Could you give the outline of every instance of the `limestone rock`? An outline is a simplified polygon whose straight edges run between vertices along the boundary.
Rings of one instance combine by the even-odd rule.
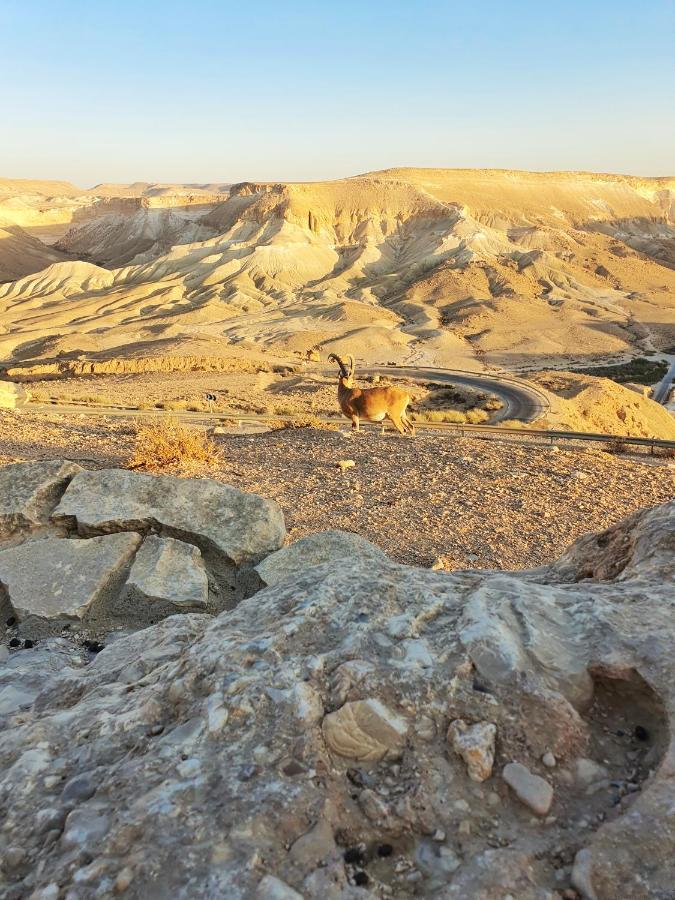
[[[40,619],[60,621],[79,620],[98,611],[104,603],[115,598],[126,576],[126,568],[142,539],[137,534],[117,534],[84,540],[68,540],[53,538],[25,543],[19,546],[0,551],[0,585],[4,587],[13,610],[20,621],[33,617]]]
[[[328,822],[322,818],[315,825],[312,829],[297,839],[290,848],[290,856],[298,865],[308,868],[315,868],[336,850],[336,846],[332,830]]]
[[[135,558],[127,581],[124,604],[129,607],[129,618],[157,618],[158,616],[191,610],[206,609],[208,601],[208,578],[202,557],[198,548],[180,541],[151,535],[145,539]]]
[[[0,646],[0,717],[30,708],[41,691],[60,676],[74,676],[85,666],[85,654],[61,638],[52,638],[43,642],[37,647],[28,651],[14,652],[3,657],[1,652],[5,647]]]
[[[277,503],[209,479],[186,479],[167,476],[156,476],[116,469],[96,471],[80,471],[70,484],[53,515],[53,520],[76,524],[78,533],[84,536],[122,531],[159,531],[165,535],[179,538],[184,537],[203,548],[213,549],[235,564],[257,560],[282,546],[285,535],[284,515]]]
[[[399,753],[405,738],[408,728],[406,720],[395,714],[377,699],[372,698],[362,701],[348,702],[337,711],[326,716],[323,721],[323,734],[330,749],[341,756],[357,760],[376,760]]]
[[[453,748],[465,761],[469,776],[473,781],[482,782],[491,776],[493,768],[495,749],[496,726],[491,723],[483,722],[470,726],[462,720],[458,719],[450,723],[447,737]]]
[[[352,565],[366,563],[370,560],[382,562],[387,560],[386,554],[377,547],[358,535],[338,530],[329,530],[310,535],[284,547],[268,556],[256,566],[256,570],[264,583],[269,586],[277,584],[289,578],[295,577],[302,569],[327,563]]]
[[[304,900],[303,895],[291,888],[281,880],[271,875],[266,875],[259,883],[256,893],[256,900]]]
[[[16,530],[28,529],[47,523],[49,516],[72,477],[82,469],[79,465],[63,460],[53,460],[11,464],[0,468],[0,538],[6,537]]]
[[[4,380],[0,380],[0,408],[11,409],[24,405],[30,398],[30,393],[20,384]]]
[[[9,710],[0,720],[0,855],[16,862],[0,872],[0,895],[79,900],[117,890],[130,900],[159,895],[182,900],[319,897],[347,900],[376,893],[380,872],[402,896],[541,900],[569,887],[564,869],[583,844],[589,854],[574,882],[600,899],[668,897],[674,881],[673,791],[675,660],[671,602],[675,560],[666,543],[675,531],[675,503],[622,522],[608,538],[625,564],[612,569],[597,535],[565,555],[590,567],[600,560],[608,577],[600,579],[557,577],[555,565],[533,573],[431,572],[385,561],[308,567],[216,617],[185,613],[110,643],[84,667],[48,672],[33,703]],[[491,791],[458,773],[446,741],[449,709],[453,719],[496,724],[501,752],[534,770],[548,749],[560,759],[550,778],[561,785],[555,820],[532,826],[530,809],[512,800],[493,806]],[[590,674],[594,702],[577,713],[610,777],[634,775],[641,789],[612,805],[614,788],[591,796],[563,779],[576,755],[561,754],[545,735],[533,747],[527,729],[547,730],[581,686],[583,671]],[[462,633],[474,622],[465,613],[477,598],[485,608],[493,600],[501,660],[512,647],[517,666],[491,667],[484,642]],[[289,850],[324,817],[337,848],[313,869],[311,854],[296,863]],[[396,665],[402,641],[424,640],[434,668]],[[367,754],[362,758],[343,756],[329,742],[333,724],[350,751]],[[371,881],[362,887],[353,883],[356,867],[344,860],[348,850]],[[9,660],[34,657],[41,668],[41,650],[10,650]],[[65,785],[83,800],[71,810],[62,798]],[[551,625],[561,641],[560,656],[545,630]],[[475,670],[468,646],[492,677]],[[639,723],[650,740],[633,737]]]
[[[501,776],[520,800],[538,815],[543,816],[549,812],[553,798],[553,790],[550,784],[544,779],[532,773],[522,764],[513,762],[506,765]]]

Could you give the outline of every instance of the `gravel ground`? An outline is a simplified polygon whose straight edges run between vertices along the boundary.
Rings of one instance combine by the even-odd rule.
[[[566,546],[583,533],[602,530],[637,509],[675,498],[675,473],[670,463],[615,456],[593,449],[554,449],[499,441],[426,434],[410,439],[372,431],[356,436],[304,427],[251,436],[222,436],[217,439],[223,457],[196,474],[218,479],[277,500],[285,511],[290,540],[330,527],[354,531],[382,547],[393,558],[403,563],[426,566],[436,563],[445,568],[527,568],[557,558]],[[20,460],[64,456],[91,465],[123,465],[134,443],[134,428],[127,422],[102,418],[68,418],[56,415],[38,417],[24,413],[0,413],[0,464]],[[356,464],[343,473],[336,464],[344,458]]]

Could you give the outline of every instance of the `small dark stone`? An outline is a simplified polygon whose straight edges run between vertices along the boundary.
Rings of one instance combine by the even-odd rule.
[[[24,645],[23,645],[25,649],[30,649],[34,647],[35,646],[35,642],[33,640],[29,639],[25,639],[24,641]]]
[[[637,725],[634,730],[634,734],[636,739],[642,741],[649,741],[649,733],[647,729],[640,725]]]
[[[85,640],[83,644],[85,649],[92,653],[97,653],[101,652],[104,648],[103,644],[97,641],[93,640]]]
[[[17,621],[15,617],[11,617],[7,619],[6,624],[7,627],[12,627],[16,625]]]
[[[390,857],[393,853],[393,845],[385,843],[378,846],[377,850],[378,856],[383,857]]]
[[[366,872],[362,871],[358,871],[354,877],[354,881],[355,885],[360,886],[366,886],[369,882],[369,878]]]
[[[621,729],[617,729],[615,733],[616,736],[621,737],[625,736],[625,732]]]
[[[285,775],[289,777],[293,777],[305,773],[306,771],[305,767],[300,764],[297,760],[290,760],[283,768],[282,770]]]
[[[20,640],[16,638],[12,638],[9,642],[9,647],[11,648],[15,648],[20,646],[21,645],[21,641]]]
[[[370,787],[373,783],[373,778],[361,769],[349,768],[346,773],[348,778],[353,785],[360,787]]]
[[[478,681],[474,681],[473,688],[475,691],[487,694],[491,693],[488,687]]]
[[[355,847],[353,848],[348,848],[344,853],[343,858],[346,863],[356,865],[362,865],[364,861],[364,857],[362,852],[359,848]]]

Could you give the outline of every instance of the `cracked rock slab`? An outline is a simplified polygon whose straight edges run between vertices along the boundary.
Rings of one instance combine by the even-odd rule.
[[[139,612],[145,607],[149,614],[160,611],[166,614],[206,609],[208,602],[208,579],[201,553],[197,547],[171,538],[148,536],[138,552],[132,566],[127,583],[127,603],[131,605],[130,613]]]
[[[65,460],[51,460],[11,464],[0,468],[0,539],[9,536],[13,531],[31,529],[48,523],[49,516],[72,477],[82,469],[79,465]]]
[[[90,614],[99,603],[113,599],[125,580],[126,568],[142,540],[137,534],[117,534],[84,540],[72,540],[53,538],[29,542],[0,552],[0,584],[4,589],[16,617],[21,621],[33,618],[55,621],[81,620]]]
[[[54,522],[75,525],[79,534],[85,536],[123,531],[161,532],[165,535],[187,539],[203,548],[211,548],[236,565],[249,561],[257,561],[282,545],[285,537],[285,525],[282,511],[277,503],[210,479],[186,479],[160,475],[150,475],[118,469],[81,471],[73,479],[52,517]]]

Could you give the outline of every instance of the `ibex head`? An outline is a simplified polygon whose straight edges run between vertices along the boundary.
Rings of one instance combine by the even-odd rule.
[[[347,358],[349,362],[349,367],[348,369],[343,360],[337,355],[332,352],[328,357],[328,361],[335,361],[339,367],[340,371],[339,381],[345,387],[350,388],[353,386],[354,366],[354,359],[352,355],[348,355]]]

